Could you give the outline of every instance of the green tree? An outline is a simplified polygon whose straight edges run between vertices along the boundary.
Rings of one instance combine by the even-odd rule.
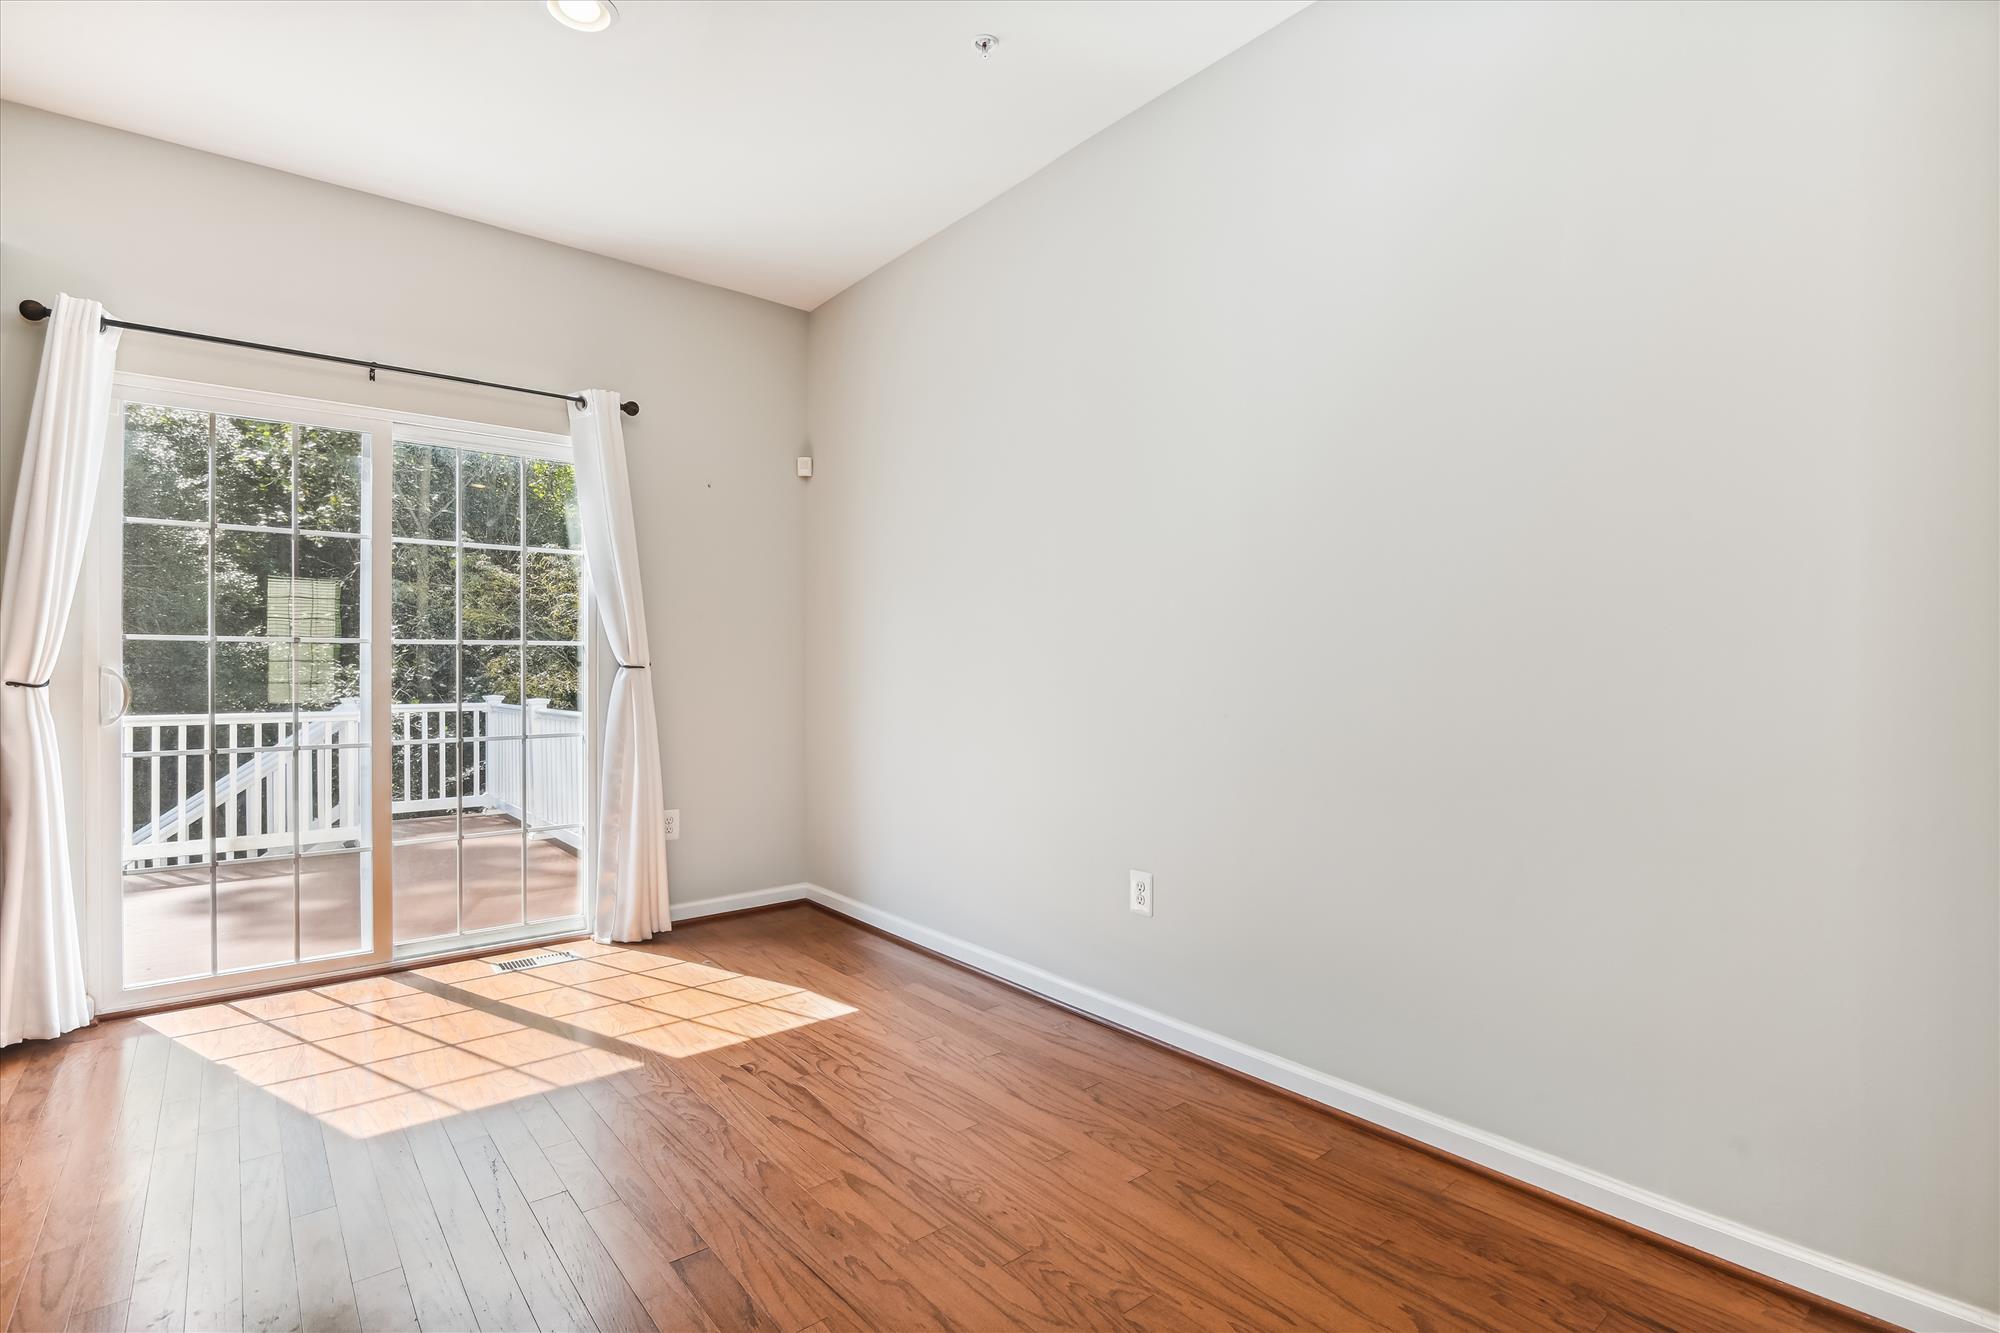
[[[224,635],[271,639],[269,644],[222,644],[210,656],[200,645],[136,641],[127,648],[136,712],[205,713],[212,664],[215,711],[288,711],[291,694],[301,709],[317,710],[360,692],[360,654],[353,644],[287,644],[290,637],[360,637],[361,438],[354,432],[135,404],[124,421],[124,505],[128,517],[168,521],[125,525],[123,622],[131,634]],[[466,649],[464,696],[544,697],[563,710],[579,706],[581,547],[573,469],[566,462],[398,441],[392,449],[391,535],[454,544],[439,547],[398,540],[392,544],[392,635],[397,639],[505,639],[510,646]],[[391,674],[397,702],[449,703],[454,697],[454,652],[401,644],[392,649]],[[254,526],[268,531],[208,530],[211,517],[217,524]],[[458,548],[461,541],[515,549]]]
[[[135,642],[126,651],[137,712],[200,713],[210,708],[208,680],[213,669],[215,711],[287,711],[294,693],[301,708],[322,709],[359,689],[358,654],[351,645],[303,644],[294,653],[291,635],[356,638],[360,631],[360,436],[351,432],[139,404],[128,407],[124,425],[124,505],[129,518],[172,521],[127,523],[123,545],[124,623],[128,633],[271,637],[270,645],[217,645],[213,662],[188,660],[190,646]],[[216,524],[254,525],[266,531],[208,530]]]

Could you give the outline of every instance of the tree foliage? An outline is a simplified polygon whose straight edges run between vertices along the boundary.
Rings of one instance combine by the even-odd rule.
[[[209,672],[214,672],[214,712],[283,712],[322,709],[360,692],[359,644],[309,641],[361,637],[361,438],[355,432],[133,404],[125,421],[124,502],[127,517],[166,523],[128,522],[123,538],[124,625],[128,634],[245,636],[262,642],[214,644],[213,659],[204,643],[135,641],[125,647],[136,713],[209,712]],[[446,641],[391,647],[392,689],[397,702],[451,703],[457,666],[464,678],[462,697],[547,698],[555,709],[578,707],[581,574],[573,472],[565,462],[399,442],[392,455],[391,536],[390,546],[393,638]],[[461,655],[450,645],[461,639],[506,642],[466,645]]]

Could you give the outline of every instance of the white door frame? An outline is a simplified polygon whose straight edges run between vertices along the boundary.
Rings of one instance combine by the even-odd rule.
[[[399,441],[456,445],[537,457],[569,457],[568,436],[150,375],[122,373],[115,375],[103,473],[79,598],[81,695],[92,710],[86,789],[92,814],[84,831],[83,925],[87,981],[96,1013],[105,1014],[380,968],[405,958],[567,935],[587,929],[593,895],[585,892],[577,916],[423,941],[398,949],[393,942],[393,912],[390,733],[391,562],[389,556],[393,444]],[[139,986],[124,982],[121,886],[123,830],[108,838],[112,812],[126,819],[117,725],[104,721],[112,711],[101,668],[122,661],[123,437],[125,405],[134,402],[360,431],[368,440],[363,454],[365,619],[368,727],[369,883],[364,899],[364,947],[332,957]],[[604,713],[603,673],[585,668],[590,723],[585,732],[584,883],[595,883],[595,753]],[[585,597],[587,662],[605,650],[592,598]]]

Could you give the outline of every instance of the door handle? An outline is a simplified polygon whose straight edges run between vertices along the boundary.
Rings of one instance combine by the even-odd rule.
[[[110,716],[102,718],[102,725],[108,726],[118,723],[129,713],[133,699],[132,689],[129,681],[120,670],[108,666],[100,668],[101,676],[114,680],[120,688],[121,698],[116,712]]]

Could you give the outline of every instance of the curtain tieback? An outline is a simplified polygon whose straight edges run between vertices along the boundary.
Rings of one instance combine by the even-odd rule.
[[[615,664],[619,669],[626,670],[640,670],[647,669],[645,665],[633,665],[620,662]]]
[[[3,683],[8,687],[33,689],[40,688],[48,688],[51,682],[47,681],[34,683],[11,680],[7,680]]]

